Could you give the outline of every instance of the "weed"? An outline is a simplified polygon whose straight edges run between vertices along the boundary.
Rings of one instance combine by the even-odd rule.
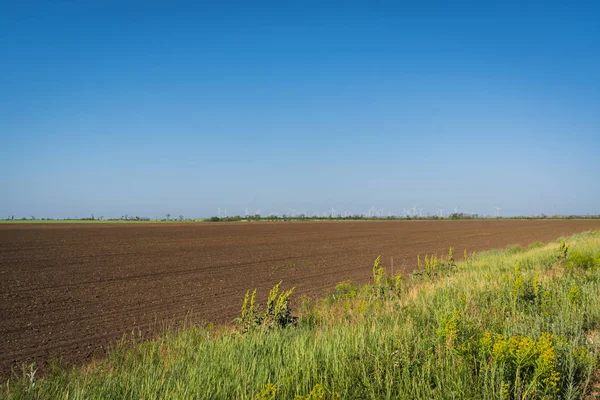
[[[316,384],[308,395],[304,396],[298,395],[294,396],[294,400],[324,400],[329,399],[334,400],[341,399],[340,394],[336,392],[328,395],[324,387],[320,384]]]
[[[569,246],[565,243],[567,242],[563,240],[560,244],[558,257],[558,261],[561,262],[565,260],[566,260],[569,248]]]
[[[585,254],[581,252],[574,251],[569,254],[567,267],[572,271],[577,269],[584,270],[590,270],[597,269],[600,265],[600,255],[592,256],[594,255]]]
[[[382,282],[382,280],[384,273],[384,269],[382,265],[380,264],[381,256],[379,255],[375,260],[373,266],[373,275],[374,285],[376,286],[380,286]]]
[[[255,305],[256,289],[247,292],[244,298],[241,309],[241,315],[238,319],[238,322],[241,326],[243,333],[247,332],[254,327],[260,327],[264,330],[268,330],[276,328],[284,328],[294,323],[296,319],[292,316],[292,312],[289,300],[295,288],[290,289],[280,293],[280,287],[282,282],[278,282],[270,291],[264,311],[260,311],[260,306]]]
[[[357,296],[358,292],[358,287],[354,283],[347,281],[338,283],[336,286],[334,292],[328,298],[333,302],[337,301],[341,299],[353,299]]]
[[[579,286],[572,286],[569,292],[569,299],[572,304],[579,305],[581,301]]]
[[[269,383],[267,383],[263,389],[255,396],[256,400],[275,400],[277,392],[277,386],[273,384]]]
[[[558,393],[558,383],[560,379],[560,374],[557,370],[556,355],[556,343],[565,340],[548,333],[542,333],[537,340],[527,336],[516,336],[506,337],[497,334],[492,340],[492,335],[487,332],[482,341],[482,346],[487,354],[500,370],[502,374],[501,378],[504,384],[511,388],[515,398],[529,398],[528,395],[534,392],[540,392],[550,396]]]

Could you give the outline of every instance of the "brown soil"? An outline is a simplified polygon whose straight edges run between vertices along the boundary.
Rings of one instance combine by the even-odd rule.
[[[7,378],[12,368],[35,361],[43,369],[49,359],[58,357],[69,363],[80,363],[103,354],[108,344],[137,329],[148,335],[160,330],[162,320],[177,322],[187,317],[195,321],[229,322],[237,315],[245,290],[256,287],[263,298],[275,283],[283,279],[285,287],[297,286],[295,294],[320,294],[344,279],[364,283],[370,278],[373,259],[380,254],[386,268],[395,270],[410,271],[415,267],[417,254],[445,253],[453,245],[458,256],[465,249],[479,251],[514,244],[526,245],[536,241],[546,241],[586,230],[600,228],[600,221],[554,220],[507,221],[447,221],[271,223],[163,224],[112,224],[0,225],[0,377]]]

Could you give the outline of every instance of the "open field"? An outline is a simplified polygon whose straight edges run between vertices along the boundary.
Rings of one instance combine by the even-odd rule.
[[[263,296],[280,279],[287,287],[297,286],[296,294],[319,294],[343,280],[366,282],[372,274],[372,259],[380,253],[387,267],[396,271],[410,271],[415,268],[417,254],[445,253],[451,245],[460,256],[464,249],[479,251],[514,244],[525,245],[600,227],[600,221],[553,220],[513,221],[444,221],[304,223],[115,225],[108,224],[16,225],[0,225],[0,291],[2,302],[0,313],[0,376],[7,377],[12,365],[34,361],[41,365],[51,357],[59,356],[70,362],[82,362],[103,352],[103,347],[136,328],[147,334],[160,326],[155,322],[167,319],[178,321],[189,315],[194,318],[226,323],[238,314],[240,301],[247,289],[256,287]]]
[[[246,296],[238,323],[232,326],[204,327],[192,324],[182,329],[167,329],[151,341],[126,341],[109,352],[108,358],[74,369],[54,368],[42,380],[31,367],[19,379],[0,384],[0,399],[128,399],[153,398],[192,399],[259,399],[264,400],[387,399],[595,399],[600,397],[600,239],[600,229],[546,244],[538,242],[525,248],[513,246],[506,249],[467,255],[466,261],[456,262],[450,250],[445,256],[422,258],[415,274],[386,274],[378,256],[371,269],[372,281],[362,287],[348,281],[338,284],[325,299],[302,298],[291,319],[287,301],[290,291],[272,289],[267,306],[255,303],[250,290]]]

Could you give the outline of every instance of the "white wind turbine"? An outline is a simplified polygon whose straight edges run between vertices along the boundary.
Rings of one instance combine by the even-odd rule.
[[[439,214],[440,218],[443,218],[444,209],[438,209]]]
[[[419,208],[418,211],[419,209],[419,215],[421,219],[422,217],[422,211],[425,209],[423,208]]]
[[[255,216],[256,214],[259,218],[261,215],[261,210],[259,209],[257,209],[255,213]]]
[[[500,214],[499,211],[500,213],[501,208],[497,207],[495,207],[496,213],[496,218],[499,218]]]
[[[223,209],[217,208],[218,212],[218,217],[221,218],[222,210]]]
[[[244,211],[244,216],[247,217],[249,215],[248,208],[245,208]]]
[[[337,210],[334,209],[333,204],[330,211],[330,217],[334,217]]]

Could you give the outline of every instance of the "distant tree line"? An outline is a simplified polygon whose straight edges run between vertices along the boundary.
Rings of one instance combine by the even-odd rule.
[[[255,215],[239,216],[241,215],[223,217],[213,216],[207,219],[187,218],[180,214],[177,218],[171,218],[171,214],[165,214],[165,218],[154,218],[137,216],[131,216],[127,214],[117,218],[105,218],[102,216],[97,217],[93,214],[88,217],[44,218],[36,218],[34,215],[18,217],[11,215],[1,221],[113,221],[118,221],[141,222],[145,221],[178,222],[197,222],[201,221],[218,222],[259,221],[291,221],[364,220],[466,220],[499,219],[509,220],[520,219],[530,219],[534,220],[545,219],[600,219],[600,214],[576,215],[547,215],[543,214],[535,216],[514,216],[510,217],[504,216],[483,216],[479,214],[471,214],[470,213],[452,213],[445,217],[441,217],[437,215],[419,216],[371,216],[358,214],[342,216],[341,214],[324,216],[311,216],[303,214],[295,215]]]
[[[303,214],[292,216],[284,214],[263,216],[259,215],[221,217],[213,216],[206,220],[212,222],[260,221],[294,221],[335,220],[471,220],[494,219],[507,219],[505,220],[525,219],[600,219],[600,215],[558,215],[548,216],[543,214],[538,216],[515,216],[509,217],[483,216],[479,214],[457,213],[453,213],[445,217],[441,217],[437,215],[419,216],[388,216],[380,217],[376,216],[354,215],[343,216],[339,215],[335,216],[307,216]]]

